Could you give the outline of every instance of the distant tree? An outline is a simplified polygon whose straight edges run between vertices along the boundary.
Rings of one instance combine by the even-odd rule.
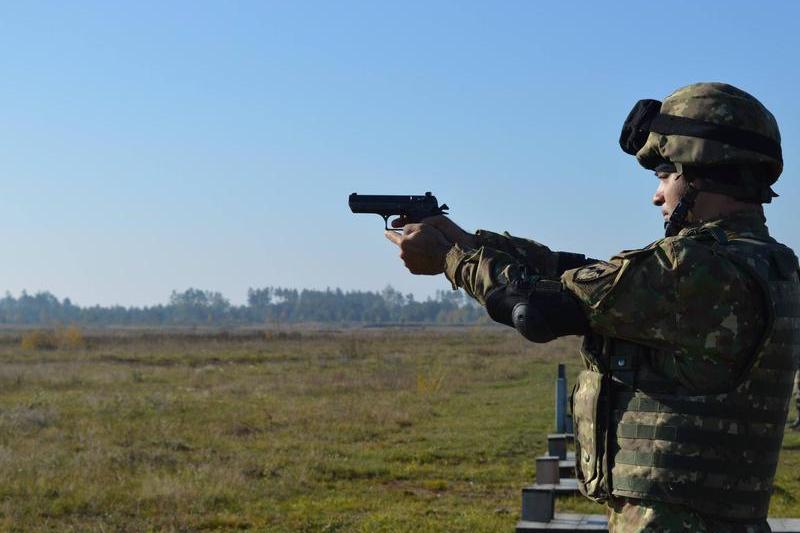
[[[206,291],[190,288],[183,292],[172,291],[168,305],[173,308],[173,322],[177,324],[206,323],[227,322],[230,305],[229,301],[219,292]]]
[[[0,323],[20,325],[51,325],[71,323],[87,325],[200,325],[262,324],[266,322],[317,322],[384,323],[393,322],[468,323],[485,320],[485,314],[482,308],[461,292],[451,291],[437,291],[434,297],[418,302],[412,294],[405,295],[387,285],[381,292],[343,291],[339,288],[320,290],[272,287],[247,289],[247,305],[234,306],[219,292],[190,288],[182,292],[172,291],[167,304],[148,307],[98,306],[79,307],[67,297],[60,301],[49,292],[41,292],[31,295],[24,290],[17,299],[7,291],[0,300]]]
[[[256,308],[265,308],[271,304],[272,300],[273,289],[269,286],[268,288],[258,289],[249,288],[247,300],[249,307]]]

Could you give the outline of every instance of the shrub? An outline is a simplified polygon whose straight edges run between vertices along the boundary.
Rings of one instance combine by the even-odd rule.
[[[55,350],[58,346],[56,337],[52,332],[44,330],[34,330],[24,333],[21,340],[21,347],[26,350]]]
[[[66,328],[61,328],[55,331],[45,330],[34,330],[24,333],[21,340],[21,347],[26,350],[53,350],[58,348],[63,349],[80,349],[86,347],[86,341],[81,330],[75,326],[71,326]]]
[[[59,347],[66,349],[81,349],[86,347],[86,341],[81,330],[76,326],[71,326],[59,330],[57,334]]]

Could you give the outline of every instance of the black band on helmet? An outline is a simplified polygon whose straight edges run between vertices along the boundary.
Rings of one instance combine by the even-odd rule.
[[[690,118],[664,114],[659,114],[652,119],[650,126],[650,131],[664,135],[681,135],[712,140],[740,148],[761,153],[778,160],[782,159],[782,152],[780,144],[770,138],[751,131]]]
[[[690,118],[660,113],[661,101],[645,99],[636,103],[624,122],[619,140],[622,151],[635,156],[644,146],[650,133],[654,132],[664,135],[680,135],[701,138],[716,141],[740,148],[760,153],[777,160],[782,160],[781,144],[770,138],[752,131]]]
[[[623,151],[631,155],[635,155],[643,147],[646,142],[651,129],[650,128],[652,122],[659,113],[661,106],[661,102],[656,100],[648,99],[638,101],[628,115],[623,125],[619,141],[621,147]]]

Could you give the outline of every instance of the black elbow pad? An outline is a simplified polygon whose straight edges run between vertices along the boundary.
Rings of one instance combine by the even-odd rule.
[[[577,299],[568,292],[562,290],[557,282],[548,281],[539,283],[524,288],[504,286],[497,288],[486,296],[486,307],[490,317],[495,321],[515,328],[526,338],[534,342],[541,343],[548,342],[560,336],[585,334],[589,332],[588,321]]]
[[[548,342],[556,337],[548,326],[543,316],[534,305],[530,305],[531,293],[527,291],[523,292],[514,287],[502,286],[488,294],[486,300],[486,308],[490,317],[495,321],[515,328],[526,338],[534,342]]]
[[[502,286],[488,293],[486,300],[486,308],[489,315],[495,322],[501,323],[509,326],[514,327],[512,316],[513,309],[516,304],[522,302],[527,301],[527,297],[522,295],[516,291],[511,290],[508,286]]]
[[[543,343],[553,340],[557,337],[550,328],[544,316],[540,313],[536,307],[525,302],[520,302],[515,305],[512,311],[512,319],[515,329],[526,338],[532,342]]]

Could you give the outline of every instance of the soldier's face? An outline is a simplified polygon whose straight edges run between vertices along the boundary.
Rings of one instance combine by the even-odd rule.
[[[658,187],[653,197],[653,204],[661,208],[662,213],[664,220],[668,220],[670,215],[677,205],[680,199],[686,191],[688,186],[686,181],[680,173],[657,172],[656,176],[659,182]]]

